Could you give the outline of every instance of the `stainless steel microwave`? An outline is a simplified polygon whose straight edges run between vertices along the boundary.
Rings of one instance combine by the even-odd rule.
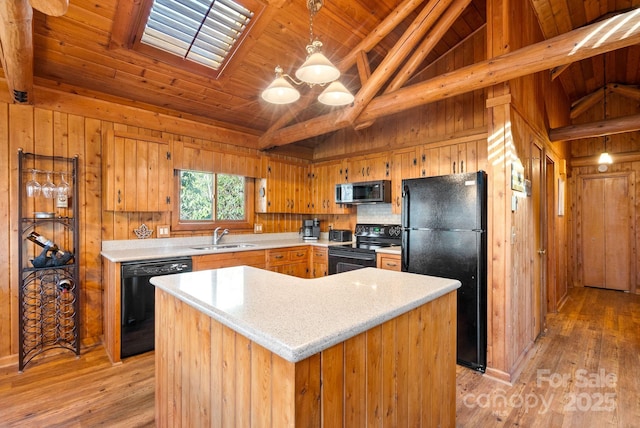
[[[374,181],[354,183],[337,184],[335,188],[335,202],[342,204],[355,204],[378,203],[391,203],[391,180],[378,180]]]

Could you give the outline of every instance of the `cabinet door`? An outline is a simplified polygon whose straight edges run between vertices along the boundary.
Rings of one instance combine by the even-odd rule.
[[[350,174],[349,179],[350,182],[357,182],[377,180],[390,179],[390,168],[389,157],[387,153],[383,153],[377,155],[357,157],[352,159],[349,163]]]
[[[269,250],[266,252],[266,268],[272,271],[303,278],[308,278],[309,274],[309,251],[308,247],[301,246],[299,247],[291,247]]]
[[[312,263],[312,268],[310,273],[312,278],[316,278],[326,276],[328,275],[328,251],[326,248],[314,247],[313,246],[311,256]]]
[[[452,147],[452,151],[451,163],[452,173],[460,173],[473,172],[478,170],[477,141],[471,141],[473,142],[461,143],[455,146],[455,153]]]
[[[157,212],[171,210],[170,198],[172,190],[172,167],[169,143],[158,141],[150,141],[140,138],[134,138],[127,136],[112,135],[107,138],[104,146],[105,166],[103,203],[105,211]]]
[[[333,174],[329,163],[323,163],[314,166],[313,171],[314,169],[313,177],[314,187],[313,191],[314,195],[314,213],[325,214],[331,212],[331,207],[333,203],[332,195],[333,197],[332,183],[333,182],[332,178]],[[336,188],[334,183],[333,188]]]
[[[325,195],[327,208],[325,212],[332,214],[349,214],[353,209],[351,205],[337,204],[335,201],[335,190],[336,184],[345,183],[344,179],[346,168],[343,162],[335,162],[327,165],[327,173],[329,178],[326,183]]]
[[[392,157],[391,171],[392,179],[392,212],[397,214],[401,213],[402,203],[402,180],[406,178],[414,178],[417,164],[416,152],[415,149],[410,149],[397,152],[394,153]]]

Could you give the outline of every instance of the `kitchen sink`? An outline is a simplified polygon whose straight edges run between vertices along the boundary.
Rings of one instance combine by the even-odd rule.
[[[213,244],[190,247],[193,249],[198,250],[217,250],[221,249],[240,248],[247,248],[256,246],[256,244],[240,243],[238,244],[219,244],[215,245]]]

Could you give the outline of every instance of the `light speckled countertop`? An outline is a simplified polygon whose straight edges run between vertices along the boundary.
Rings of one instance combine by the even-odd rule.
[[[220,244],[237,244],[248,243],[253,245],[249,247],[220,248],[216,250],[196,249],[192,248],[211,244],[211,237],[206,236],[187,238],[174,238],[135,240],[103,241],[101,255],[112,262],[123,262],[158,259],[222,253],[226,252],[260,250],[288,247],[300,245],[310,245],[326,247],[332,245],[351,245],[351,242],[342,242],[328,241],[328,233],[323,233],[318,241],[305,241],[296,233],[274,233],[266,234],[227,235],[221,240]]]
[[[150,280],[153,284],[290,362],[300,361],[319,352],[456,289],[460,286],[459,281],[422,275],[369,268],[357,270],[315,279],[304,279],[246,266],[235,267],[155,277]]]

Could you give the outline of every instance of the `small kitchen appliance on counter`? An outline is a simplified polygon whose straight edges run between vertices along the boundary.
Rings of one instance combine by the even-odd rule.
[[[348,242],[352,241],[352,234],[351,230],[337,229],[333,229],[329,231],[329,241],[344,242]]]
[[[317,218],[312,220],[303,220],[303,224],[300,230],[301,235],[302,233],[303,240],[318,240],[320,236],[320,228],[319,224],[320,222]]]

